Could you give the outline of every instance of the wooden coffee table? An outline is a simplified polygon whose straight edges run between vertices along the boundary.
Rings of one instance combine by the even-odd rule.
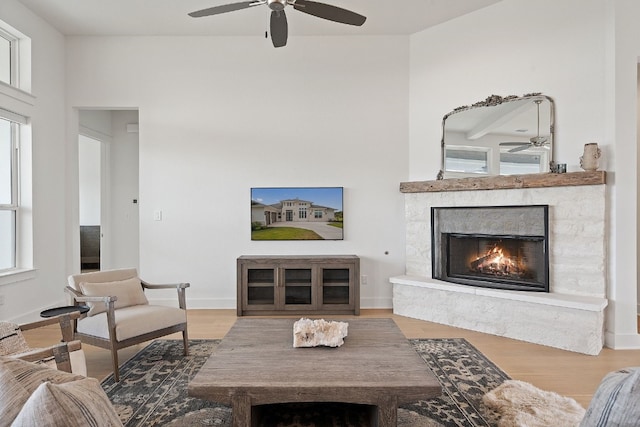
[[[372,425],[384,427],[397,425],[397,409],[399,405],[435,397],[441,394],[441,385],[409,343],[392,319],[349,319],[348,335],[343,346],[336,348],[319,347],[311,348],[293,348],[293,324],[296,319],[242,319],[237,321],[209,359],[188,386],[188,395],[232,406],[233,427],[257,426],[258,405],[304,402],[335,402],[368,405],[372,408],[373,418]]]

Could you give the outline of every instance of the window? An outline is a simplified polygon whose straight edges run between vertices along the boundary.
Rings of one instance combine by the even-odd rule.
[[[36,104],[35,99],[30,93],[31,75],[30,63],[31,39],[4,22],[0,20],[0,96],[0,161],[0,284],[11,283],[16,274],[23,274],[33,268],[32,215],[32,200],[31,177],[32,171],[31,128],[27,123]],[[5,105],[2,100],[11,100],[10,105]]]
[[[320,210],[315,210],[314,213],[314,218],[317,219],[321,219],[323,216],[323,212]]]
[[[300,219],[306,219],[307,217],[307,212],[306,208],[299,208],[299,215],[298,215]]]
[[[18,60],[18,46],[19,40],[10,33],[3,29],[0,24],[0,81],[13,86],[18,86],[18,74],[17,70]]]
[[[0,110],[0,237],[0,271],[16,268],[16,242],[18,199],[18,147],[19,123],[6,119],[7,113],[3,114]]]

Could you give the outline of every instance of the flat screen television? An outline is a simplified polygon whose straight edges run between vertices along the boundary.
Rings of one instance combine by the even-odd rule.
[[[251,189],[251,240],[344,240],[343,217],[343,187],[259,187]]]

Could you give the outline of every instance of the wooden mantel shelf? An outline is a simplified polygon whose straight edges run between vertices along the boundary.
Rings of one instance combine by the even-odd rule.
[[[402,182],[399,190],[403,193],[436,192],[483,190],[512,189],[591,185],[602,185],[606,183],[606,171],[589,171],[583,172],[534,174],[500,176],[460,178],[428,181]]]

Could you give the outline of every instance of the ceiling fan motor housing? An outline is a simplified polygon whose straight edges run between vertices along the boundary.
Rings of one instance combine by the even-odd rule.
[[[269,8],[274,11],[280,11],[284,10],[284,9],[287,4],[287,0],[268,0],[267,3]]]

